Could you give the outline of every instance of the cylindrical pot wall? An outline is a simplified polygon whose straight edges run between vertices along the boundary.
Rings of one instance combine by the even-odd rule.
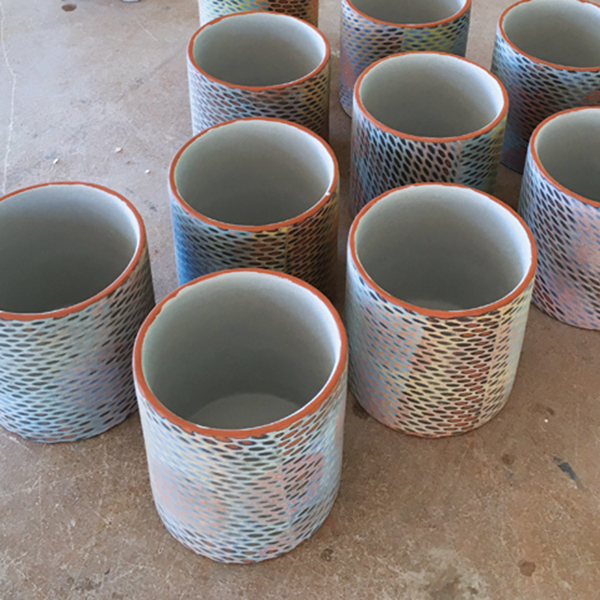
[[[216,126],[205,131],[186,143],[173,160],[170,171],[171,209],[178,277],[180,285],[205,274],[225,269],[253,267],[281,271],[303,279],[330,296],[334,293],[337,250],[338,205],[338,165],[331,148],[320,138],[310,131],[294,124],[270,119],[244,119]]]
[[[326,37],[313,26],[296,18],[274,13],[241,13],[217,19],[200,28],[191,39],[188,48],[188,77],[193,133],[196,134],[218,123],[245,117],[271,117],[293,122],[308,128],[323,137],[328,138],[329,104],[329,63],[330,49]]]
[[[200,25],[204,25],[213,20],[220,17],[235,13],[248,12],[270,12],[281,13],[304,20],[316,27],[318,26],[318,18],[319,4],[318,0],[228,0],[225,2],[222,0],[199,0],[199,5]]]
[[[469,28],[471,0],[403,0],[392,2],[388,0],[341,0],[340,78],[340,101],[347,114],[352,116],[352,95],[355,81],[365,68],[380,59],[400,52],[419,51],[433,51],[450,53],[465,56]]]
[[[96,435],[123,421],[136,407],[131,361],[134,339],[142,322],[154,305],[154,299],[144,225],[137,211],[125,198],[110,190],[87,183],[52,183],[19,190],[0,199],[0,425],[27,439],[44,442],[74,441]]]
[[[346,388],[347,343],[340,318],[327,298],[300,280],[279,273],[247,269],[210,274],[176,290],[156,307],[140,330],[134,352],[134,370],[154,503],[167,529],[178,541],[196,552],[220,562],[247,563],[272,558],[290,550],[313,534],[329,514],[338,490],[341,467]]]
[[[441,437],[467,432],[486,423],[504,407],[513,385],[525,331],[536,264],[536,251],[531,233],[517,214],[495,198],[467,187],[443,184],[419,184],[390,191],[369,203],[358,215],[350,230],[348,250],[346,317],[350,351],[350,387],[358,401],[374,418],[391,428],[422,437]]]
[[[495,184],[508,106],[506,92],[497,78],[481,67],[463,58],[446,54],[427,52],[412,52],[384,58],[367,68],[358,79],[354,91],[350,184],[351,207],[355,215],[367,202],[388,190],[411,183],[430,182],[456,183],[491,192]]]
[[[510,105],[501,160],[505,166],[518,172],[523,171],[529,139],[537,125],[552,114],[574,107],[600,105],[600,5],[582,0],[524,0],[508,8],[499,19],[491,69],[505,85],[510,99]]]
[[[518,210],[531,229],[538,247],[539,261],[532,301],[546,313],[567,324],[588,329],[600,329],[600,107],[573,109],[551,116],[539,125],[532,135],[524,173]]]

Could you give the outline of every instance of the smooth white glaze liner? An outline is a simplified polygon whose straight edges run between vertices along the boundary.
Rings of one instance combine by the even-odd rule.
[[[600,6],[575,0],[531,0],[531,1],[517,5],[505,14],[502,25],[506,36],[516,47],[535,58],[559,65],[575,67],[600,67]]]
[[[323,62],[327,55],[327,46],[318,31],[303,21],[289,16],[266,12],[264,13],[245,13],[223,18],[205,26],[196,37],[193,48],[194,61],[199,68],[213,77],[227,83],[244,86],[271,86],[292,82],[309,75]]]
[[[534,146],[541,164],[550,176],[567,189],[591,200],[600,202],[600,108],[589,108],[566,113],[556,116],[543,125],[538,131],[534,141]]]
[[[212,219],[228,224],[257,226],[281,222],[299,216],[319,202],[333,183],[335,176],[335,165],[331,155],[321,140],[296,126],[273,120],[245,120],[232,122],[208,130],[187,147],[179,158],[174,171],[175,186],[182,199],[197,212]]]
[[[443,311],[464,310],[482,307],[502,299],[518,287],[528,273],[532,259],[532,249],[526,230],[515,215],[485,195],[467,188],[433,185],[408,186],[390,193],[369,208],[360,219],[355,236],[356,251],[360,262],[371,279],[392,296],[407,303],[424,308]]]
[[[58,184],[29,189],[0,201],[0,310],[17,313],[43,313],[71,306],[89,299],[109,286],[123,273],[134,257],[141,235],[137,220],[126,204],[116,196],[95,187],[73,184]]]
[[[404,24],[421,24],[432,23],[447,19],[458,13],[466,5],[466,0],[379,0],[350,0],[354,7],[370,17],[391,23]]]
[[[149,387],[160,402],[179,417],[207,427],[227,429],[240,429],[269,424],[293,413],[312,400],[327,383],[340,361],[341,341],[335,319],[325,303],[312,291],[283,277],[264,273],[238,271],[221,273],[183,288],[175,297],[167,302],[146,333],[142,349],[142,369]]]
[[[359,95],[366,111],[378,121],[390,128],[403,133],[419,137],[444,138],[471,134],[491,124],[500,114],[504,105],[504,97],[502,87],[494,77],[484,69],[460,58],[444,54],[419,52],[393,56],[378,63],[365,74],[360,82]]]

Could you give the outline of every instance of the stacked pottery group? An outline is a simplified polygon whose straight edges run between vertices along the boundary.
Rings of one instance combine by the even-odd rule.
[[[200,0],[201,25],[188,44],[188,70],[193,136],[173,158],[168,179],[179,288],[155,306],[144,225],[135,208],[119,193],[88,183],[48,183],[13,192],[0,200],[0,425],[24,438],[45,442],[76,441],[105,432],[139,408],[155,505],[169,533],[192,550],[221,562],[256,562],[289,551],[316,531],[332,509],[340,481],[347,382],[360,404],[380,423],[408,434],[433,438],[467,432],[486,423],[505,406],[515,378],[531,300],[554,318],[579,328],[600,328],[600,7],[584,0],[522,0],[505,11],[499,20],[491,71],[465,59],[471,0],[342,0],[340,102],[352,119],[349,207],[355,217],[348,236],[344,325],[332,303],[336,287],[339,205],[339,168],[328,139],[331,48],[317,26],[317,0]],[[492,195],[500,162],[524,174],[518,213]]]

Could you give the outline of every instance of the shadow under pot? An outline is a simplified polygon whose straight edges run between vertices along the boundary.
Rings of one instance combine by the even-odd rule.
[[[341,320],[327,299],[302,281],[280,273],[250,269],[225,271],[200,278],[172,293],[155,308],[140,330],[134,353],[134,369],[154,502],[167,530],[187,548],[220,562],[246,563],[269,559],[288,551],[312,535],[328,515],[337,494],[340,476],[346,391],[347,342]]]
[[[134,339],[142,322],[155,304],[143,222],[134,207],[121,196],[107,189],[87,183],[51,183],[20,190],[0,199],[0,425],[27,439],[44,442],[74,441],[96,435],[123,421],[136,407],[131,361]]]
[[[426,51],[445,52],[465,56],[470,19],[471,0],[394,0],[341,0],[340,76],[340,101],[346,113],[352,117],[352,95],[355,82],[364,69],[374,62],[387,56],[401,52]]]
[[[178,278],[180,285],[210,272],[233,268],[262,268],[284,272],[301,278],[331,297],[334,293],[337,255],[338,203],[338,165],[331,148],[320,138],[308,130],[294,124],[268,119],[244,119],[223,124],[205,131],[186,143],[173,160],[170,170],[171,210]]]
[[[496,74],[506,87],[510,101],[506,131],[501,158],[502,164],[518,172],[523,171],[530,136],[540,122],[555,113],[578,106],[594,106],[600,104],[600,5],[582,0],[524,0],[508,8],[500,18],[497,29],[491,71]]]
[[[188,46],[188,78],[193,134],[198,133],[216,124],[235,119],[249,117],[269,117],[293,122],[308,128],[324,138],[328,138],[329,116],[329,65],[330,49],[328,41],[318,29],[299,19],[281,14],[266,13],[242,13],[229,15],[206,24],[193,35]]]
[[[518,208],[519,212],[531,229],[539,249],[539,262],[532,302],[546,313],[567,324],[588,329],[600,330],[600,107],[571,109],[549,117],[538,126],[531,137]]]
[[[387,192],[367,205],[353,222],[349,236],[346,307],[346,320],[350,350],[350,386],[358,401],[374,418],[393,429],[423,437],[441,437],[467,432],[488,422],[506,404],[516,374],[529,308],[536,264],[536,250],[528,228],[513,210],[489,195],[461,186],[442,184],[418,184]]]
[[[491,192],[495,185],[508,106],[506,92],[497,78],[479,65],[460,57],[434,52],[412,52],[387,57],[368,67],[358,79],[355,87],[351,147],[350,198],[354,215],[368,202],[388,190],[411,183],[432,182],[456,183]]]

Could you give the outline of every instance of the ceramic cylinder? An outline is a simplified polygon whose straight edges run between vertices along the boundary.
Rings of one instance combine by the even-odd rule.
[[[346,390],[347,343],[340,317],[326,298],[302,281],[280,273],[250,269],[225,271],[203,277],[175,291],[157,306],[141,328],[134,350],[134,370],[154,503],[168,531],[185,546],[219,562],[247,563],[272,558],[288,551],[312,535],[328,515],[336,497],[340,477]]]
[[[220,18],[200,28],[191,39],[188,49],[188,77],[193,134],[196,134],[218,123],[245,117],[272,117],[301,124],[327,139],[329,114],[329,63],[330,49],[326,37],[313,26],[299,19],[275,13],[241,13]]]
[[[402,0],[394,2],[387,0],[341,0],[340,76],[340,102],[348,115],[352,117],[352,95],[355,82],[364,69],[381,58],[401,52],[416,51],[432,51],[445,52],[465,56],[470,18],[471,0]]]
[[[248,12],[272,12],[286,14],[306,21],[314,26],[318,26],[318,18],[319,4],[318,0],[228,0],[225,2],[222,0],[198,0],[199,7],[200,25],[204,25],[213,20],[220,17],[235,13]]]
[[[153,291],[144,225],[137,211],[126,199],[111,190],[86,183],[52,183],[16,191],[0,199],[0,425],[26,439],[44,442],[74,441],[99,434],[123,421],[136,407],[131,361],[134,339],[142,322],[154,305]]]
[[[467,187],[446,184],[418,184],[389,191],[368,204],[353,222],[349,236],[347,271],[346,319],[350,351],[350,388],[359,402],[373,417],[388,427],[418,436],[435,438],[467,432],[486,423],[504,407],[513,385],[526,326],[536,264],[536,250],[531,234],[521,218],[510,208],[489,195]]]
[[[530,136],[537,125],[552,114],[574,107],[600,105],[600,5],[582,0],[524,0],[508,8],[501,16],[497,29],[492,66],[492,70],[506,86],[510,101],[510,106],[501,160],[504,165],[520,173],[523,171]]]
[[[170,169],[171,208],[178,278],[180,285],[205,274],[225,269],[254,267],[280,271],[299,277],[329,295],[334,292],[337,251],[339,167],[331,148],[320,138],[310,131],[297,125],[270,119],[244,119],[216,126],[189,140],[175,156]]]
[[[533,296],[534,303],[546,313],[567,324],[588,329],[600,330],[600,161],[600,107],[571,109],[549,117],[536,128],[531,138],[524,173],[518,210],[533,232],[539,251],[539,264]]]
[[[358,79],[354,91],[350,184],[351,205],[355,215],[367,202],[388,190],[411,183],[428,182],[456,183],[491,192],[495,184],[508,106],[506,93],[501,83],[485,69],[463,58],[442,53],[414,52],[384,58],[367,68]]]

